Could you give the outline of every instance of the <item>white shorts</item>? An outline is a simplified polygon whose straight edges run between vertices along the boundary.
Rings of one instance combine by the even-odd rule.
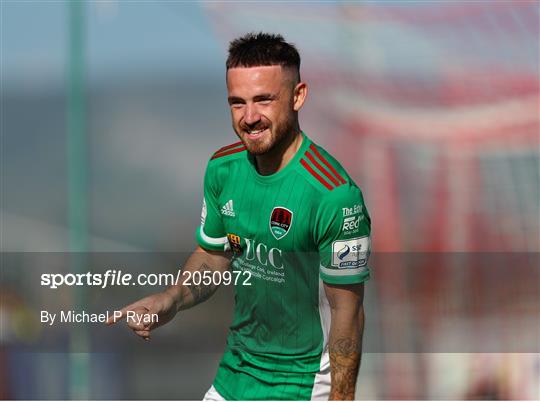
[[[221,395],[218,392],[213,385],[212,385],[203,398],[203,401],[225,401],[225,398]]]
[[[322,401],[328,401],[330,392],[331,385],[330,378],[330,367],[328,362],[325,368],[315,377],[315,381],[311,396],[311,400]],[[203,398],[203,401],[225,401],[226,399],[217,391],[213,385],[212,385]],[[325,358],[329,359],[328,354],[326,354]]]

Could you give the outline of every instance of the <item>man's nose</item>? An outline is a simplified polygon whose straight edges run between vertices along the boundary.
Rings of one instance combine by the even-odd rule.
[[[244,120],[247,125],[252,125],[256,123],[260,120],[260,115],[254,105],[246,105],[244,116]]]

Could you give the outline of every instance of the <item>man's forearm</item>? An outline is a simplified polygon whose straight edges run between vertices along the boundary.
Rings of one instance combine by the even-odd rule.
[[[331,385],[330,400],[353,400],[355,395],[355,388],[361,357],[361,352],[362,338],[364,323],[364,318],[363,307],[354,317],[339,317],[339,313],[334,314],[330,331],[329,344],[329,351],[331,370]]]
[[[187,309],[207,300],[213,295],[219,286],[212,281],[206,285],[201,282],[196,284],[191,280],[170,287],[166,290],[175,300],[178,311]],[[226,255],[213,255],[201,250],[193,253],[186,262],[184,267],[184,271],[194,272],[198,271],[202,273],[219,271],[222,272],[228,269],[228,261]]]

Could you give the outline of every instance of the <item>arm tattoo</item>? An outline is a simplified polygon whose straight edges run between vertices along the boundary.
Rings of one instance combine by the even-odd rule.
[[[330,398],[332,400],[340,399],[338,400],[354,399],[354,394],[361,354],[361,346],[359,339],[349,338],[339,338],[334,340],[330,339],[329,350],[331,369],[331,382],[332,384]]]
[[[212,282],[208,285],[203,284],[202,282],[196,285],[192,282],[190,284],[186,285],[192,296],[195,304],[197,304],[205,301],[214,293],[218,286]],[[207,264],[203,263],[197,271],[215,271],[210,268]]]

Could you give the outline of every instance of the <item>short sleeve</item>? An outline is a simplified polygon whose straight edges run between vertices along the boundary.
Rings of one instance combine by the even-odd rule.
[[[320,264],[320,276],[323,281],[332,284],[351,284],[363,282],[369,278],[370,272],[368,261],[371,248],[371,221],[360,190],[356,185],[351,184],[334,189],[325,195],[319,207],[316,218],[315,229],[316,240],[319,252]]]
[[[217,251],[224,251],[228,243],[227,239],[218,205],[218,182],[214,176],[214,169],[209,165],[206,170],[204,181],[204,189],[203,202],[201,216],[201,224],[197,230],[196,236],[198,244],[205,249]]]

